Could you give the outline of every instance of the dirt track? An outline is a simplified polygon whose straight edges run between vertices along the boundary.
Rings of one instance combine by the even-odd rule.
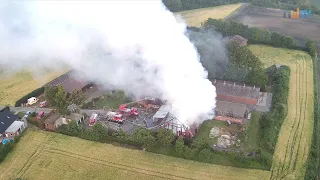
[[[291,36],[298,40],[299,44],[304,44],[307,39],[311,39],[315,41],[317,45],[318,52],[320,52],[320,16],[314,15],[311,14],[310,18],[291,19],[287,18],[283,18],[283,14],[282,10],[278,9],[274,9],[257,7],[247,6],[246,8],[242,8],[233,19],[234,19],[250,26],[254,26],[269,29],[270,31],[274,31],[278,32],[282,34]]]

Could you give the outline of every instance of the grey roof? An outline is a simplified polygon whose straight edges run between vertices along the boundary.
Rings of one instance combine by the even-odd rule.
[[[218,116],[224,116],[238,118],[243,118],[245,117],[246,109],[247,111],[247,106],[243,104],[234,103],[222,101],[218,101],[216,102],[215,115]]]
[[[19,116],[18,115],[14,115],[14,114],[8,111],[2,111],[4,112],[0,112],[0,134],[5,132],[5,131],[14,121],[18,119]]]
[[[213,84],[216,88],[216,93],[219,94],[229,96],[233,96],[246,98],[253,99],[258,99],[259,97],[260,87],[250,86],[246,85],[242,83],[238,83],[227,81],[214,80],[213,83]]]
[[[56,120],[60,117],[59,114],[55,113],[52,113],[45,121],[45,123],[51,123],[51,124],[55,123]]]
[[[171,106],[169,105],[162,105],[154,115],[153,118],[165,118],[167,115],[171,110]]]
[[[14,132],[18,131],[19,127],[20,129],[24,124],[24,122],[20,121],[14,121],[7,129],[5,132],[10,132],[14,133]]]
[[[240,44],[244,42],[247,42],[247,39],[239,35],[237,35],[233,36],[230,40],[232,41],[236,41],[240,43]]]

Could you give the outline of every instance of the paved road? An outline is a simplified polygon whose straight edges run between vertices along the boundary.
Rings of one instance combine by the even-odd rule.
[[[32,111],[38,112],[43,111],[44,113],[48,113],[53,109],[47,108],[42,108],[26,107],[10,107],[10,111],[21,112],[25,112],[29,111],[34,112]],[[0,110],[1,109],[4,107],[0,106]]]
[[[43,111],[44,113],[48,113],[52,110],[54,109],[48,108],[42,108],[26,107],[10,107],[11,112],[12,111],[19,112],[25,112],[29,111],[33,112],[34,111],[38,112]],[[100,113],[105,112],[102,110],[95,110],[84,109],[80,110],[80,113],[84,113],[90,116],[93,112]],[[4,108],[2,107],[4,106],[0,106],[0,109]]]

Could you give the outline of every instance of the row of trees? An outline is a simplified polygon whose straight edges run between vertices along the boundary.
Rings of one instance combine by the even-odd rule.
[[[193,9],[203,8],[207,7],[216,6],[227,4],[230,4],[243,2],[252,3],[253,5],[269,7],[276,8],[291,10],[296,8],[299,7],[302,9],[311,9],[313,14],[320,14],[320,9],[313,5],[312,4],[312,0],[162,0],[165,5],[170,11],[175,12]]]
[[[61,84],[57,86],[47,86],[44,91],[45,97],[47,101],[50,106],[56,107],[58,113],[64,115],[69,114],[68,105],[71,104],[81,105],[84,101],[84,95],[82,91],[80,90],[75,90],[70,94],[68,94]]]
[[[272,111],[269,112],[262,115],[260,119],[260,138],[261,146],[267,148],[270,152],[274,152],[278,137],[281,126],[287,114],[288,108],[289,83],[290,79],[290,70],[288,66],[283,66],[278,70],[273,66],[268,69],[272,77],[273,81],[273,92],[272,107]]]
[[[226,21],[220,19],[218,20],[210,18],[204,22],[202,26],[206,29],[209,30],[213,29],[219,32],[224,36],[228,36],[239,35],[248,39],[250,43],[254,43],[265,44],[274,46],[278,47],[291,48],[298,48],[296,40],[289,36],[285,36],[280,34],[276,32],[271,33],[269,30],[255,27],[250,28],[249,26],[235,21],[234,20]]]
[[[319,98],[318,89],[318,84],[317,80],[318,68],[317,64],[316,57],[313,57],[313,65],[314,93],[314,121],[312,137],[312,143],[310,147],[309,155],[308,156],[308,160],[306,164],[306,171],[305,180],[315,179],[319,179],[319,174],[320,168],[319,170],[320,163],[319,165],[320,159],[320,154],[319,156],[320,151],[319,144],[319,101],[318,96]]]
[[[16,144],[17,144],[19,140],[21,135],[19,136],[18,136],[13,140],[15,141],[11,141],[5,144],[0,143],[0,163],[4,160],[7,155],[13,150]]]
[[[253,157],[249,157],[245,154],[241,153],[225,152],[214,152],[209,145],[204,140],[198,139],[193,140],[189,139],[184,139],[181,137],[176,137],[169,129],[161,128],[156,132],[143,128],[136,128],[132,134],[127,133],[121,129],[117,132],[109,133],[107,127],[99,123],[95,124],[92,129],[86,129],[74,122],[69,123],[71,124],[60,126],[56,131],[69,136],[76,136],[84,139],[96,141],[104,143],[115,141],[125,145],[131,145],[135,147],[144,149],[151,152],[193,160],[202,162],[213,163],[220,163],[226,165],[231,165],[239,167],[269,169],[271,164],[269,160],[263,156]]]
[[[229,54],[229,65],[224,79],[235,81],[245,82],[249,84],[252,84],[257,85],[262,87],[266,87],[268,81],[268,77],[264,70],[262,62],[245,46],[240,46],[238,42],[234,41],[232,41],[228,43],[227,47]]]

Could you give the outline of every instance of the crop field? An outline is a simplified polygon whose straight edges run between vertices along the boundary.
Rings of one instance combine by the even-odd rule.
[[[206,8],[197,9],[193,10],[183,11],[175,14],[181,15],[184,19],[185,19],[186,23],[190,26],[200,27],[202,22],[203,22],[209,18],[218,19],[223,19],[241,7],[241,3],[239,3],[237,4],[225,5],[221,6]]]
[[[17,100],[27,94],[40,87],[50,81],[58,77],[62,74],[63,74],[68,71],[66,70],[64,71],[57,71],[45,72],[47,73],[40,75],[42,76],[33,76],[30,72],[22,71],[19,72],[13,75],[8,76],[2,73],[0,73],[0,105],[14,105],[16,101]]]
[[[271,170],[271,180],[286,179],[303,179],[306,170],[305,164],[307,159],[312,138],[313,123],[314,115],[313,71],[313,64],[310,56],[305,52],[271,47],[262,45],[254,45],[249,46],[253,53],[259,57],[268,67],[276,63],[289,66],[291,70],[290,88],[288,102],[288,114],[283,123],[280,132],[273,159],[273,164]]]
[[[137,150],[128,149],[111,145],[88,141],[55,133],[51,133],[33,129],[29,129],[19,143],[15,149],[0,166],[0,180],[20,178],[25,179],[40,180],[44,179],[51,180],[55,179],[59,180],[82,179],[145,179],[149,180],[156,179],[209,179],[246,180],[269,179],[270,172],[259,170],[243,169],[225,166],[220,166],[190,161],[178,158],[155,154]]]
[[[311,39],[315,41],[317,46],[318,51],[320,51],[320,37],[318,34],[320,27],[320,15],[315,15],[311,14],[310,18],[304,18],[294,19],[284,18],[282,10],[278,9],[265,8],[259,7],[247,6],[244,8],[242,8],[233,16],[235,20],[241,22],[250,26],[258,27],[268,29],[273,32],[274,31],[288,36],[292,36],[294,38],[298,41],[300,45],[304,45],[307,39]]]

